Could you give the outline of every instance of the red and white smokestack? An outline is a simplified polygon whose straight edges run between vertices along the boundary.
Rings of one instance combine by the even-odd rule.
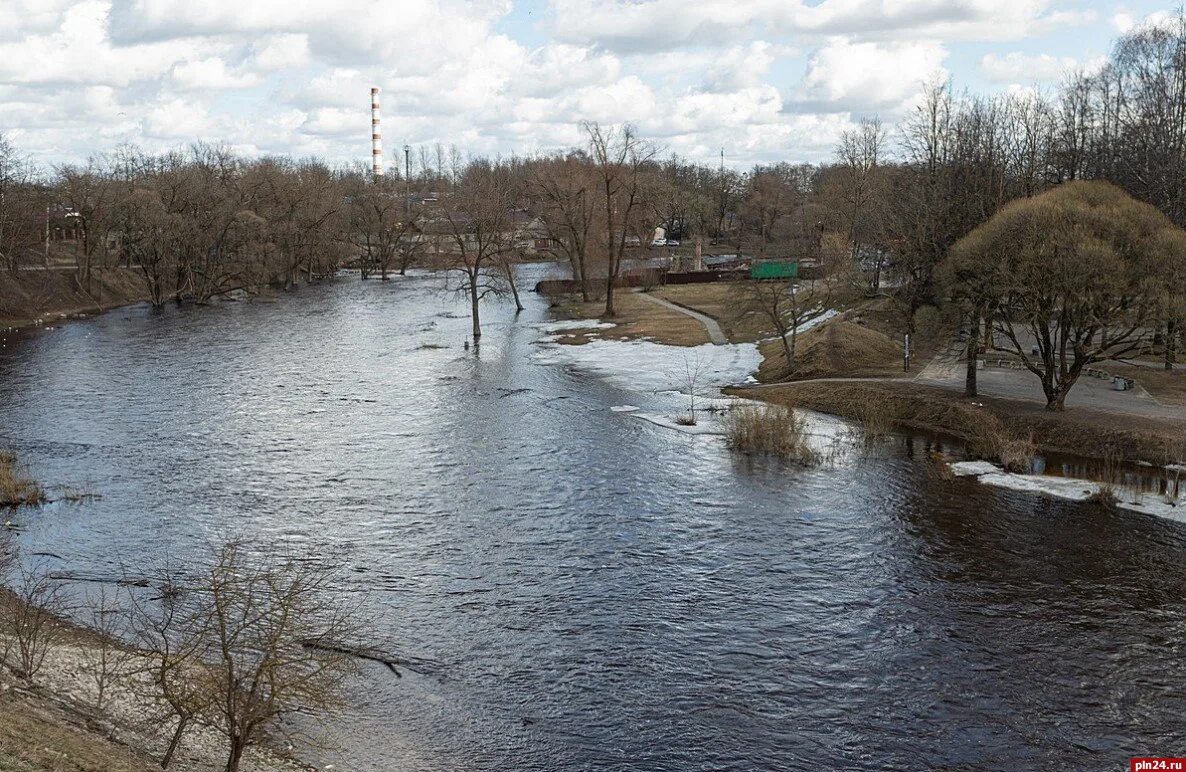
[[[383,167],[382,148],[380,128],[380,117],[379,88],[371,87],[372,126],[372,176],[379,177],[383,175]]]

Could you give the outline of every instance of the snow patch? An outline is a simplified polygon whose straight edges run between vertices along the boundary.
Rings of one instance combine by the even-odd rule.
[[[696,425],[687,425],[679,423],[675,418],[653,414],[635,413],[631,416],[640,419],[661,427],[675,430],[686,434],[699,435],[721,435],[725,433],[717,421],[707,417],[698,417]]]
[[[605,322],[595,319],[588,319],[582,320],[579,319],[575,320],[565,320],[534,325],[534,327],[549,333],[572,330],[582,330],[593,329],[597,330],[608,329],[615,327],[616,323]]]
[[[1103,486],[1096,482],[1072,478],[1008,473],[999,466],[983,461],[953,463],[951,467],[956,476],[975,476],[980,481],[986,484],[1018,491],[1035,493],[1072,501],[1085,501],[1100,493]],[[1186,523],[1186,500],[1180,499],[1172,502],[1161,496],[1136,492],[1122,488],[1113,488],[1117,500],[1116,505],[1120,508]]]
[[[640,409],[635,406],[631,405],[621,405],[617,406],[613,406],[609,409],[613,412],[622,413],[634,412]]]
[[[805,332],[830,320],[840,313],[835,309],[827,309],[820,314],[797,325],[795,333],[800,334]]]
[[[1001,468],[990,462],[986,461],[967,461],[963,462],[957,462],[950,465],[953,472],[956,476],[977,476],[1002,472]]]
[[[551,364],[562,362],[582,369],[624,388],[642,392],[656,392],[688,389],[687,367],[698,368],[697,392],[709,393],[722,386],[740,382],[757,369],[761,361],[756,344],[703,345],[692,347],[673,346],[638,340],[619,341],[601,339],[578,346],[565,346],[545,341],[541,346],[542,351],[531,357],[534,362]]]

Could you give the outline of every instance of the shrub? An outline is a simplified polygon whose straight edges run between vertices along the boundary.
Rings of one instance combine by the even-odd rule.
[[[1031,435],[1023,438],[1013,437],[1001,437],[997,443],[996,454],[1005,470],[1016,473],[1029,473],[1032,469],[1032,462],[1036,453],[1036,447]]]
[[[728,445],[732,449],[743,453],[772,455],[793,460],[803,464],[815,464],[819,457],[806,441],[805,421],[787,406],[768,404],[763,405],[744,405],[733,408],[724,420]]]
[[[45,501],[44,489],[17,467],[15,457],[12,453],[0,452],[0,506],[38,505]]]

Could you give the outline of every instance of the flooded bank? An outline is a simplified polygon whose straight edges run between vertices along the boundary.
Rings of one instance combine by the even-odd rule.
[[[400,679],[380,665],[365,669],[355,707],[321,734],[335,747],[310,753],[340,769],[402,770],[1035,768],[1114,769],[1132,757],[1186,742],[1177,638],[1186,626],[1186,528],[1175,522],[990,487],[938,473],[924,444],[892,440],[811,469],[730,454],[719,437],[686,434],[633,417],[634,411],[665,416],[679,405],[666,382],[644,386],[551,354],[537,342],[548,315],[540,299],[526,296],[527,312],[491,306],[480,353],[465,350],[466,309],[442,298],[436,277],[417,276],[386,283],[345,280],[268,302],[166,310],[125,309],[57,328],[9,334],[0,350],[0,436],[46,484],[95,491],[96,499],[57,503],[23,518],[25,549],[52,554],[56,570],[107,576],[137,562],[191,554],[208,540],[238,534],[273,542],[341,568],[339,591],[364,599],[379,648],[407,663]]]

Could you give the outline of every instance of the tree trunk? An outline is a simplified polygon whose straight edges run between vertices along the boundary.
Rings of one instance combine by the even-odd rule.
[[[607,277],[606,292],[606,302],[604,315],[608,318],[615,317],[614,300],[614,285],[615,281],[614,272],[610,270]],[[611,262],[612,265],[612,257]]]
[[[515,280],[514,271],[514,266],[508,262],[504,266],[516,308],[516,312],[522,312],[526,308],[522,305]]]
[[[1176,357],[1175,345],[1178,332],[1175,320],[1168,320],[1166,327],[1165,354],[1164,367],[1165,371],[1173,371]]]
[[[470,276],[470,283],[471,308],[472,334],[475,346],[478,344],[481,334],[479,310],[479,295],[477,283],[478,279],[476,276]]]
[[[974,314],[971,327],[969,332],[966,352],[967,360],[967,367],[965,381],[965,397],[976,397],[978,388],[977,379],[977,367],[979,359],[980,327],[980,319],[978,314]]]
[[[225,770],[225,772],[239,772],[242,756],[245,749],[245,743],[243,739],[238,737],[232,737],[230,741],[231,746]]]
[[[167,750],[160,763],[162,769],[168,768],[179,746],[185,730],[189,722],[189,716],[183,716],[178,719],[178,724],[174,732]]]

